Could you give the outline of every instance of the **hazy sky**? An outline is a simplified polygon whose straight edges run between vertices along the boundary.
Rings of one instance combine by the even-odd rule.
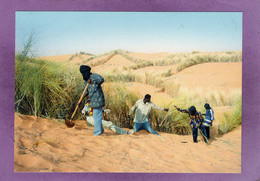
[[[16,11],[16,52],[21,51],[30,34],[34,34],[33,50],[36,51],[36,56],[42,56],[72,54],[82,51],[95,54],[105,53],[112,50],[121,49],[136,52],[150,53],[157,52],[167,52],[171,53],[178,52],[190,52],[195,50],[204,51],[221,51],[242,50],[242,13],[238,12],[142,12],[64,12],[53,11]]]

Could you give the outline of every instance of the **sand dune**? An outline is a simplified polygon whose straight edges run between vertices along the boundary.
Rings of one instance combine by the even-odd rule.
[[[169,65],[167,66],[151,66],[138,69],[134,70],[133,73],[136,74],[145,74],[145,73],[157,75],[160,74],[160,75],[168,73],[170,70],[170,73],[171,75],[176,74],[176,67],[178,66],[174,65]]]
[[[170,54],[166,52],[154,53],[136,53],[132,52],[134,53],[128,53],[129,56],[131,56],[135,58],[139,58],[151,60],[157,60],[162,59],[168,56]]]
[[[78,120],[76,126],[71,129],[67,128],[65,124],[56,120],[39,118],[36,119],[32,116],[28,116],[15,114],[14,170],[17,172],[130,172],[195,173],[241,173],[241,126],[229,133],[223,136],[217,136],[217,120],[223,112],[233,110],[233,107],[214,107],[216,120],[213,127],[212,132],[213,138],[208,146],[202,141],[193,144],[191,135],[183,136],[172,134],[160,133],[165,140],[161,139],[157,136],[149,134],[145,131],[138,132],[132,135],[117,135],[112,131],[105,129],[105,133],[101,136],[92,136],[93,127],[88,127],[83,120]],[[160,74],[165,73],[170,69],[172,75],[167,77],[160,77],[165,84],[180,84],[181,87],[189,89],[198,89],[213,91],[228,91],[236,89],[241,89],[242,83],[242,63],[206,63],[197,65],[187,68],[176,74],[176,66],[157,66],[147,67],[131,71],[135,74]],[[97,73],[112,72],[136,64],[120,55],[116,55],[107,60],[108,56],[104,56],[91,60],[85,64],[92,65],[96,64],[100,61],[104,61],[102,65],[93,66],[92,70]],[[164,106],[173,98],[163,92],[163,88],[135,82],[125,83],[130,91],[138,91],[141,97],[148,93],[152,95],[152,101],[159,105]],[[156,60],[168,56],[168,53],[143,54],[144,53],[129,53],[129,55],[139,58]],[[45,57],[48,61],[67,61],[72,55],[63,55],[65,56]],[[77,57],[70,62],[79,64],[84,58]]]
[[[39,118],[35,119],[34,117],[15,114],[15,132],[14,155],[14,170],[17,172],[140,172],[187,173],[191,172],[214,173],[240,173],[241,169],[241,127],[221,137],[215,137],[208,146],[202,141],[193,144],[191,135],[182,136],[164,133],[160,134],[166,139],[163,140],[156,136],[143,131],[130,135],[117,135],[109,130],[105,129],[105,133],[101,136],[92,136],[93,127],[87,127],[84,121],[79,120],[74,128],[68,129],[64,124],[54,120]]]
[[[37,59],[42,59],[50,61],[59,62],[65,62],[70,61],[70,63],[81,64],[83,64],[83,61],[92,56],[90,55],[79,54],[79,55],[72,57],[74,55],[63,55],[51,56],[37,57]],[[71,57],[71,61],[70,59]]]
[[[185,69],[180,72],[176,72],[176,65],[164,66],[151,66],[135,70],[131,72],[136,75],[145,76],[145,74],[150,74],[154,76],[161,76],[165,74],[163,80],[168,84],[178,84],[185,88],[192,88],[209,89],[219,91],[228,91],[234,89],[241,89],[242,85],[242,62],[220,62],[216,63],[205,63],[192,66]],[[133,62],[120,55],[112,56],[108,61],[108,54],[94,59],[84,64],[92,65],[92,71],[99,73],[109,72],[122,71],[122,69],[136,64]],[[154,59],[159,59],[164,57],[168,55],[168,53],[151,53],[147,54],[143,53],[128,53],[129,55],[134,56],[139,58]],[[66,61],[72,56],[70,55],[65,55],[61,56],[39,57],[52,61],[60,61],[58,62]],[[91,56],[87,55],[80,55],[69,61],[72,63],[83,64],[83,60],[85,60]]]
[[[50,61],[59,62],[64,62],[69,60],[69,58],[73,55],[59,55],[57,56],[51,56],[37,57],[37,59],[42,59]]]
[[[120,55],[116,55],[112,57],[107,61],[100,65],[93,67],[93,70],[96,72],[101,73],[105,71],[106,72],[111,72],[115,70],[115,69],[120,70],[122,70],[123,67],[128,67],[134,65],[135,65],[135,63],[131,61]]]
[[[146,95],[144,94],[149,94],[153,97],[151,99],[153,103],[163,106],[166,106],[172,98],[167,94],[163,92],[162,92],[160,88],[157,88],[153,86],[141,83],[134,82],[130,82],[126,84],[128,89],[129,90],[136,93],[142,97],[139,98],[142,98]]]
[[[209,88],[213,90],[220,90],[227,91],[233,89],[241,89],[242,85],[242,62],[229,62],[227,63],[219,62],[217,63],[206,63],[195,65],[185,69],[177,74],[168,78],[166,78],[166,81],[173,81],[176,83],[178,83],[184,87],[191,88],[203,88],[207,89]]]
[[[98,57],[88,61],[85,63],[83,63],[90,66],[91,64],[91,66],[101,63],[99,62],[104,62],[106,59],[107,61],[108,55],[105,55]]]

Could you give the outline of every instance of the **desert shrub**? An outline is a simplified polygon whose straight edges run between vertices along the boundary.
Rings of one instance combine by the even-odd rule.
[[[173,106],[176,105],[183,109],[187,109],[194,104],[198,112],[204,112],[205,110],[203,106],[207,101],[212,107],[219,106],[236,106],[236,110],[231,114],[226,112],[220,120],[221,123],[219,129],[221,134],[224,134],[241,124],[241,91],[234,91],[229,94],[225,94],[225,95],[225,99],[221,101],[221,97],[224,96],[224,93],[221,92],[219,93],[216,92],[212,94],[211,93],[201,96],[201,91],[197,90],[191,94],[189,91],[187,95],[183,90],[176,95],[172,97],[174,97],[166,107],[171,107],[168,115],[165,119],[165,123],[158,127],[156,120],[154,123],[155,126],[158,130],[170,133],[183,134],[190,134],[191,130],[189,127],[189,118],[187,114],[181,113],[176,110]],[[156,115],[156,111],[153,117],[160,120],[164,119],[162,116]],[[163,115],[162,113],[159,114]],[[209,96],[214,96],[212,97]]]
[[[129,111],[138,99],[139,96],[135,93],[128,91],[124,84],[118,83],[107,83],[103,85],[104,96],[105,94],[106,108],[107,108],[111,110],[110,114],[105,115],[105,119],[111,121],[117,125],[121,127],[125,127],[132,128],[133,126],[133,120],[127,120],[127,118]]]
[[[20,56],[16,56],[15,63],[15,107],[16,111],[25,114],[32,114],[36,116],[44,115],[50,117],[56,118],[65,116],[65,114],[72,115],[70,114],[73,110],[82,90],[79,83],[81,81],[79,71],[73,66],[69,66],[65,64],[59,63],[50,62],[42,60],[36,60],[32,58],[27,58],[26,61],[21,61]]]
[[[240,51],[233,51],[235,52],[225,53],[194,53],[186,55],[186,59],[183,55],[182,61],[178,62],[177,71],[178,72],[188,67],[199,64],[209,62],[241,62],[242,60],[242,52]]]
[[[164,73],[163,72],[162,77],[168,77],[172,75],[172,71],[173,70],[169,69]]]
[[[152,114],[157,114],[157,116],[152,116],[154,117],[160,120],[161,121],[158,121],[160,124],[159,128],[157,125],[157,130],[169,133],[172,133],[182,135],[186,135],[191,134],[191,129],[189,125],[190,119],[188,115],[189,114],[182,113],[178,111],[174,108],[174,105],[176,105],[181,108],[183,109],[187,109],[189,106],[194,105],[190,102],[186,102],[184,101],[186,100],[178,98],[180,99],[174,99],[170,102],[168,106],[165,106],[169,108],[170,108],[168,114],[156,111],[156,112]],[[165,121],[162,123],[163,119]]]
[[[203,91],[203,89],[199,89],[199,88],[191,90],[189,89],[183,88],[179,88],[178,92],[175,96],[181,97],[189,101],[190,102],[194,102],[194,104],[203,104],[207,102],[214,106],[235,106],[241,97],[242,95],[242,91],[238,89],[235,89],[229,92],[217,91]],[[170,89],[170,91],[173,91],[177,89],[178,87],[178,83],[175,88]]]
[[[225,134],[229,132],[238,126],[241,125],[242,119],[242,100],[240,99],[235,109],[232,113],[224,113],[223,116],[219,118],[219,122],[220,122],[218,129],[219,133],[221,134]]]
[[[167,82],[169,83],[164,83],[162,86],[165,91],[165,93],[166,93],[172,97],[174,97],[178,96],[180,88],[180,85],[174,82]]]
[[[135,75],[131,74],[133,73],[127,73],[115,72],[113,73],[103,73],[102,75],[106,81],[107,82],[134,82],[135,80]]]
[[[111,113],[104,115],[104,119],[111,121],[117,125],[122,127],[133,128],[133,121],[134,113],[131,117],[131,121],[127,120],[127,116],[131,108],[137,100],[142,98],[142,96],[130,91],[126,88],[124,84],[120,83],[105,83],[103,86],[103,90],[105,95],[106,103],[106,108],[111,109]],[[181,114],[183,113],[178,114],[176,110],[174,109],[172,101],[167,107],[171,107],[170,111],[166,118],[165,123],[159,126],[162,121],[167,114],[163,111],[157,110],[153,110],[149,116],[149,120],[153,128],[158,131],[162,131],[170,133],[183,134],[190,134],[189,119],[187,114]],[[185,102],[180,102],[179,106],[180,105],[185,105]],[[176,102],[176,100],[173,101]]]

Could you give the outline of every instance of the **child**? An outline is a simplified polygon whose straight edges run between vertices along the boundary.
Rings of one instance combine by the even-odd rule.
[[[175,107],[176,109],[181,112],[189,114],[190,120],[190,125],[192,129],[193,138],[193,142],[195,143],[199,142],[197,141],[198,133],[198,128],[202,131],[203,137],[205,142],[208,142],[207,141],[204,136],[206,136],[206,133],[205,128],[202,123],[204,122],[202,121],[204,121],[202,116],[200,112],[197,112],[196,108],[193,106],[191,106],[188,110],[184,109],[183,110],[179,108],[176,105]]]
[[[207,135],[207,139],[211,138],[210,137],[210,126],[212,126],[212,122],[214,119],[214,112],[213,110],[207,102],[204,106],[205,110],[206,108],[206,112],[205,114],[201,114],[205,116],[205,120],[203,124],[205,128]]]

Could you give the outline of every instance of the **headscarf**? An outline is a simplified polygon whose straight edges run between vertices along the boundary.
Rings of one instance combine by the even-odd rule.
[[[82,75],[84,80],[87,81],[89,78],[91,74],[90,70],[91,72],[91,68],[89,66],[85,65],[81,65],[80,67],[80,71]]]
[[[211,109],[210,105],[207,103],[205,103],[204,108],[207,109]]]
[[[195,115],[196,113],[197,112],[195,107],[193,106],[192,106],[188,109],[190,114],[191,115]]]

